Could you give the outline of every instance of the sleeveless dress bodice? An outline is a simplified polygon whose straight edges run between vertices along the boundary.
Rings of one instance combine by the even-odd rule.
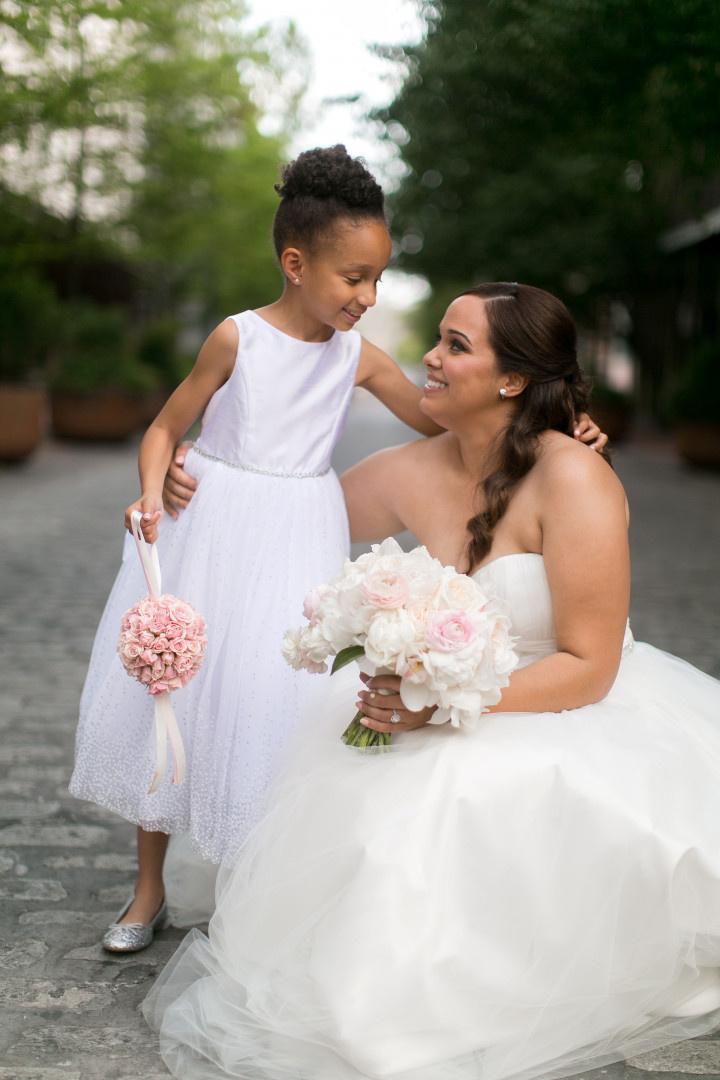
[[[523,667],[541,658],[557,651],[557,644],[551,594],[543,556],[539,553],[511,553],[494,559],[477,570],[472,576],[483,586],[490,585],[506,604],[511,621],[513,635],[517,638],[515,649],[519,658],[519,666]],[[633,639],[628,622],[623,643],[623,655],[632,647]]]
[[[345,421],[351,398],[362,340],[356,331],[336,332],[325,342],[312,343],[293,338],[274,327],[251,309],[232,317],[238,329],[239,337],[235,367],[229,379],[213,396],[206,409],[196,448],[202,454],[248,470],[272,475],[299,478],[319,476],[329,471],[332,453]]]

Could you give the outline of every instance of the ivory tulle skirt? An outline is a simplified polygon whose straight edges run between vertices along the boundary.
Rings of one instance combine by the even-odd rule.
[[[347,514],[336,474],[301,479],[260,475],[190,452],[186,467],[200,482],[191,504],[175,522],[164,516],[158,546],[165,591],[180,595],[205,616],[208,626],[208,648],[204,664],[189,685],[171,696],[187,752],[187,779],[175,788],[167,776],[156,794],[147,795],[154,762],[153,701],[142,686],[127,676],[116,654],[121,617],[147,590],[132,540],[126,543],[125,556],[97,631],[81,704],[71,793],[95,802],[150,830],[184,834],[199,854],[216,863],[233,854],[264,810],[267,787],[275,777],[281,750],[297,724],[311,676],[290,670],[279,650],[285,630],[301,621],[303,599],[309,588],[337,574],[349,549]]]
[[[173,1075],[188,1080],[531,1080],[564,1076],[708,1031],[720,1024],[720,684],[677,659],[640,643],[624,658],[614,689],[601,704],[557,714],[500,714],[484,717],[474,733],[433,727],[397,737],[394,752],[371,755],[345,747],[337,737],[352,713],[357,674],[350,671],[325,682],[272,799],[272,811],[252,833],[234,867],[220,871],[217,909],[206,937],[195,930],[185,941],[145,1003],[145,1016],[160,1031],[161,1052]]]

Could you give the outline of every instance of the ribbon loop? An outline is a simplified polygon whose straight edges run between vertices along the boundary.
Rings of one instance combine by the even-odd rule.
[[[131,522],[132,532],[150,595],[154,599],[159,599],[162,593],[162,583],[160,566],[156,546],[147,542],[142,532],[141,525],[142,516],[140,511],[134,510],[131,516]]]

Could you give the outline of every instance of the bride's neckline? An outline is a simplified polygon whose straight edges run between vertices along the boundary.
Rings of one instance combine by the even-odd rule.
[[[471,576],[474,577],[498,563],[507,560],[517,558],[536,558],[543,559],[542,553],[528,552],[516,552],[498,556],[489,562],[484,564],[474,571]]]

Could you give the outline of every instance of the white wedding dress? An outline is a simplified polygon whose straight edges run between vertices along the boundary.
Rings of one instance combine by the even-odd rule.
[[[431,726],[397,737],[394,753],[370,754],[344,747],[338,736],[352,714],[358,672],[317,680],[322,692],[271,800],[272,810],[251,836],[234,868],[221,873],[217,907],[207,938],[196,930],[186,938],[145,1004],[145,1016],[160,1032],[161,1050],[172,1074],[185,1080],[521,1080],[565,1076],[707,1031],[720,1023],[720,683],[647,644],[634,644],[628,630],[619,675],[601,703],[562,713],[487,714],[473,732]],[[552,606],[541,555],[505,555],[476,574],[507,597],[523,665],[554,651]]]

